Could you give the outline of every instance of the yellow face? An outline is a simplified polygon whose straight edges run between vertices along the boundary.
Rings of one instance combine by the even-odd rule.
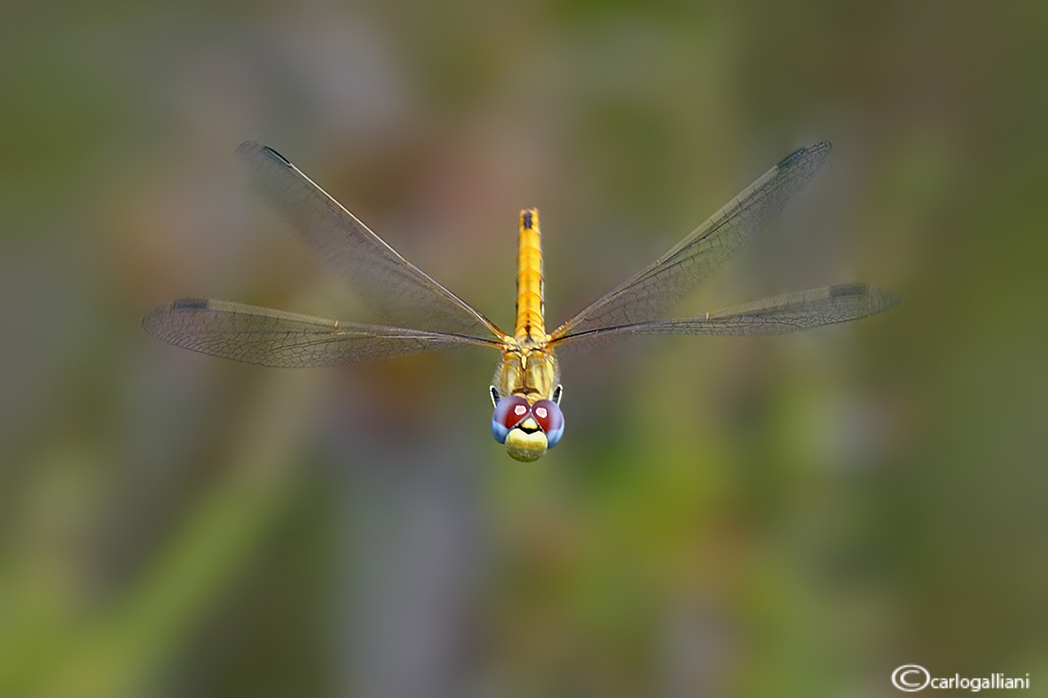
[[[528,462],[536,460],[548,451],[548,437],[539,427],[535,419],[529,417],[518,427],[511,429],[505,439],[505,445],[510,456],[519,461]]]

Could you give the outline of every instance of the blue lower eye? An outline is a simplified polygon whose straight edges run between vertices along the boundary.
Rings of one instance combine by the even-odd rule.
[[[563,424],[558,428],[547,433],[546,432],[547,442],[547,448],[552,449],[560,440],[563,434],[564,429]]]
[[[493,436],[500,444],[504,444],[510,429],[501,424],[493,417],[491,424],[491,428]]]

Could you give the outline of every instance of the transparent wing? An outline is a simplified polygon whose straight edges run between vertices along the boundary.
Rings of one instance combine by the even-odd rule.
[[[315,256],[339,272],[362,300],[381,316],[384,322],[439,332],[488,339],[501,339],[504,335],[491,321],[405,259],[275,150],[253,141],[245,141],[238,149],[238,155],[248,168],[251,183],[291,227],[297,236]]]
[[[149,333],[168,343],[205,354],[271,367],[316,367],[374,360],[470,345],[500,347],[496,342],[435,332],[341,322],[218,300],[184,299],[153,309],[143,318],[143,327]]]
[[[695,318],[627,324],[570,334],[556,341],[556,347],[574,350],[588,348],[612,339],[641,334],[767,335],[785,333],[858,319],[887,310],[898,304],[899,300],[896,294],[862,284],[841,284],[832,286],[790,294],[705,314]]]
[[[825,160],[831,147],[829,143],[821,143],[796,151],[767,172],[659,259],[584,309],[553,332],[551,337],[555,339],[603,328],[636,324],[661,318],[755,234],[762,224],[780,212],[786,205],[814,176]]]

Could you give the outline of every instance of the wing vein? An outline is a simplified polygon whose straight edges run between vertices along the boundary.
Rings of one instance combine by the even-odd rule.
[[[505,336],[497,326],[463,300],[409,262],[284,157],[272,149],[253,141],[247,141],[238,148],[238,155],[247,167],[252,185],[285,221],[314,256],[338,272],[359,297],[385,320],[398,325],[479,338],[500,340]]]
[[[820,143],[797,151],[767,172],[657,260],[588,306],[553,332],[551,336],[556,339],[599,329],[651,321],[661,318],[751,238],[767,220],[778,214],[814,176],[825,160],[830,148],[830,143]]]
[[[178,300],[148,312],[143,321],[144,330],[166,342],[201,353],[259,365],[281,367],[317,367],[381,359],[472,345],[499,348],[499,342],[467,336],[413,329],[342,322],[217,300]]]
[[[850,321],[885,311],[898,304],[899,298],[891,292],[861,284],[839,284],[832,286],[794,293],[726,309],[691,318],[633,323],[582,331],[563,336],[555,342],[558,349],[579,350],[628,336],[658,334],[688,334],[741,336],[779,334]]]

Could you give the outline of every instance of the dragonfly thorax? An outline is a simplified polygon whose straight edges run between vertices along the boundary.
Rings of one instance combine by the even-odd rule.
[[[516,395],[524,398],[531,404],[540,399],[551,399],[559,382],[559,372],[557,360],[551,349],[537,346],[528,346],[529,342],[521,343],[514,343],[505,347],[492,384],[501,396]]]

